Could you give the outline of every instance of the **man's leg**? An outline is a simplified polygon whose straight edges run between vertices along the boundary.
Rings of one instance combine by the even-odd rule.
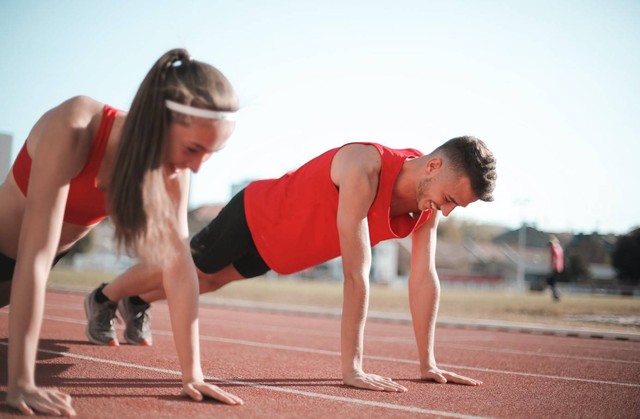
[[[197,267],[200,286],[200,294],[217,289],[229,282],[247,277],[257,276],[269,271],[268,267],[258,254],[246,221],[243,200],[243,192],[239,192],[207,226],[191,239],[191,249],[195,265]],[[166,298],[163,286],[162,271],[141,264],[130,269],[105,288],[102,294],[111,301],[120,301],[118,308],[126,322],[125,338],[131,343],[151,343],[151,335],[147,311],[151,302]],[[207,275],[199,270],[213,272]],[[124,298],[131,295],[135,297]]]
[[[114,323],[117,308],[126,324],[125,337],[128,343],[148,346],[152,345],[152,338],[149,315],[147,311],[151,305],[136,296],[162,286],[162,273],[160,269],[143,264],[138,264],[127,270],[110,283],[102,285],[91,292],[85,299],[85,310],[87,317],[87,336],[92,343],[107,345],[118,345]]]
[[[8,280],[10,281],[0,281],[0,308],[5,306],[9,304],[11,291],[11,287],[12,281]]]
[[[160,268],[140,263],[133,266],[124,272],[106,286],[102,291],[109,300],[116,302],[126,297],[140,295],[157,289],[162,287],[162,272]]]
[[[197,270],[199,282],[199,290],[200,294],[214,291],[227,284],[233,281],[245,279],[236,269],[233,265],[230,265],[217,272],[209,274],[203,272],[198,269]],[[145,301],[151,303],[155,301],[166,299],[166,295],[162,286],[161,286],[151,291],[143,294],[139,297]]]
[[[550,278],[549,285],[552,293],[552,297],[554,301],[559,301],[560,297],[557,288],[557,279],[558,273],[554,272]]]
[[[161,283],[152,290],[137,297],[123,298],[118,302],[118,309],[126,324],[124,336],[128,343],[146,346],[152,345],[152,337],[149,312],[150,303],[167,298],[163,287]],[[243,278],[232,265],[222,270],[212,274],[206,274],[198,270],[200,294],[215,290],[229,282]]]

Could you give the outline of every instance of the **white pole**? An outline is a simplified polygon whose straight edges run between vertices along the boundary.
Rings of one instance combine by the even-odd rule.
[[[522,292],[526,291],[525,280],[525,264],[526,242],[526,225],[523,223],[518,233],[518,261],[517,265],[516,286],[516,290]]]

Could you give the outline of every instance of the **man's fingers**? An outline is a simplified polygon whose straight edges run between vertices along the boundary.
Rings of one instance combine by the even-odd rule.
[[[182,393],[187,396],[196,401],[202,401],[203,397],[201,393],[196,389],[194,388],[192,384],[186,384],[184,385],[183,386]]]
[[[449,381],[459,384],[461,384],[475,386],[482,384],[482,381],[459,375],[458,374],[448,373],[447,376],[448,374]]]
[[[205,385],[200,389],[203,393],[209,397],[213,398],[227,404],[233,405],[238,404],[242,405],[243,403],[242,399],[234,395],[223,390],[216,386],[209,385]]]
[[[369,374],[362,377],[360,377],[352,381],[345,381],[345,384],[350,386],[372,390],[376,391],[399,392],[405,392],[408,390],[403,386],[399,385],[389,378],[371,374]]]
[[[372,390],[379,391],[384,391],[385,389],[384,387],[374,382],[368,381],[363,381],[361,386],[357,386],[359,387]]]
[[[454,383],[474,386],[482,384],[482,381],[473,379],[471,378],[454,373],[446,371],[441,371],[442,374],[450,381]]]
[[[188,396],[197,401],[202,401],[205,396],[209,397],[229,405],[240,405],[244,404],[242,399],[234,395],[223,390],[216,386],[205,383],[198,383],[196,384],[191,383],[183,385],[183,394]]]
[[[423,379],[434,381],[438,383],[443,384],[447,383],[447,378],[446,380],[445,376],[438,372],[432,371],[427,374],[427,376]]]
[[[482,384],[482,381],[459,375],[460,374],[452,373],[447,371],[439,370],[431,370],[422,378],[425,380],[431,380],[441,384],[444,384],[448,382],[465,385],[476,386]]]
[[[387,377],[376,376],[376,383],[384,388],[385,391],[402,392],[406,392],[407,388],[393,381],[391,378]]]

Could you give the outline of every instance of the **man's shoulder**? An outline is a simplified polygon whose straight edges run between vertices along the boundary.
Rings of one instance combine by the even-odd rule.
[[[351,166],[353,168],[359,168],[367,171],[374,170],[379,171],[381,166],[382,156],[380,150],[374,144],[356,143],[351,143],[340,148],[336,153],[334,157],[334,164],[342,165],[343,164]]]

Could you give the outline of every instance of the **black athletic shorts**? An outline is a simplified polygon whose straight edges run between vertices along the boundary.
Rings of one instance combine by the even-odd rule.
[[[8,281],[12,280],[15,268],[16,263],[15,259],[9,257],[1,253],[0,254],[0,282]],[[68,253],[68,251],[60,254],[56,256],[53,262],[52,267],[56,265],[58,261]]]
[[[245,278],[250,278],[262,275],[270,270],[258,252],[250,232],[246,219],[244,203],[244,189],[234,196],[231,200],[211,222],[191,239],[191,251],[196,267],[206,273],[214,273],[232,264],[238,272]]]

